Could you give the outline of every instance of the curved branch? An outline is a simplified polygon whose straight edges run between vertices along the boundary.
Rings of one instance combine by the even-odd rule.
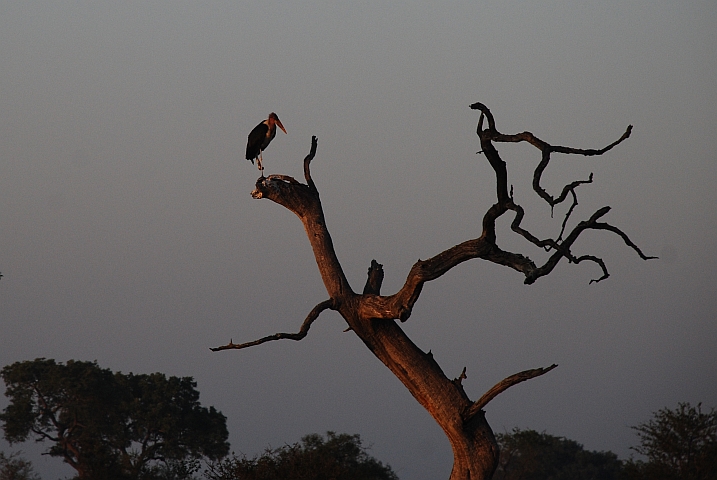
[[[573,182],[565,186],[558,197],[554,198],[545,191],[540,184],[541,177],[550,160],[550,154],[554,152],[590,156],[602,155],[622,142],[630,136],[633,126],[629,125],[626,130],[619,139],[601,149],[583,149],[561,146],[554,146],[540,139],[530,132],[526,131],[518,134],[509,135],[500,133],[496,128],[493,116],[489,109],[481,103],[477,102],[469,107],[481,111],[477,133],[481,140],[483,152],[486,152],[484,141],[494,141],[508,143],[527,142],[542,151],[542,158],[534,173],[533,187],[537,194],[542,198],[552,207],[565,201],[569,192],[574,192],[575,188],[583,183],[592,183],[592,173],[589,180]],[[484,114],[488,121],[488,129],[482,130],[482,118]]]
[[[602,259],[593,255],[582,255],[582,256],[575,258],[571,260],[573,263],[577,264],[585,260],[593,262],[599,265],[603,272],[602,276],[596,279],[591,279],[589,284],[596,283],[606,279],[610,276],[605,263]]]
[[[586,156],[602,155],[625,140],[630,136],[633,126],[629,124],[626,130],[618,140],[601,149],[582,149],[560,146],[551,146],[551,150],[559,153],[572,154],[578,154]]]
[[[557,241],[550,239],[540,240],[528,231],[520,226],[524,217],[524,210],[520,205],[512,203],[507,207],[514,211],[516,215],[511,225],[512,230],[522,236],[527,240],[537,246],[543,248],[547,251],[551,249],[557,250],[561,250],[561,246]]]
[[[260,178],[255,185],[255,189],[250,193],[254,199],[268,199],[288,209],[300,218],[307,234],[324,284],[330,297],[336,301],[341,302],[355,295],[343,271],[335,251],[332,240],[327,227],[318,190],[311,178],[309,166],[316,152],[317,146],[317,138],[313,136],[311,150],[304,160],[304,171],[308,184],[302,184],[289,177],[273,175],[268,178]]]
[[[577,154],[587,156],[591,156],[602,155],[629,137],[633,126],[629,125],[621,137],[616,141],[601,149],[581,149],[569,147],[551,145],[539,139],[529,132],[524,132],[516,136],[498,134],[494,136],[493,140],[498,141],[523,141],[523,138],[529,138],[528,141],[542,151],[542,158],[534,173],[533,184],[533,188],[540,197],[542,198],[552,207],[566,200],[568,193],[572,192],[575,196],[575,188],[581,184],[592,183],[593,176],[591,172],[588,180],[572,182],[564,187],[560,195],[555,199],[544,190],[540,184],[541,177],[550,160],[550,154],[553,152],[568,154]],[[515,136],[516,140],[511,139]]]
[[[437,279],[456,266],[466,261],[478,258],[511,268],[522,273],[527,277],[533,274],[537,268],[534,262],[528,257],[521,254],[502,250],[488,239],[482,238],[469,240],[449,248],[433,257],[426,260],[418,260],[412,267],[402,288],[396,294],[389,296],[380,296],[376,294],[368,293],[360,296],[358,300],[359,314],[365,318],[390,319],[398,319],[404,322],[411,316],[412,309],[419,297],[424,283]]]
[[[485,393],[480,399],[472,404],[467,410],[464,415],[464,420],[468,422],[484,408],[495,397],[509,388],[517,384],[542,375],[552,370],[559,365],[554,364],[549,367],[533,369],[520,372],[510,376],[502,380]]]
[[[404,322],[410,317],[414,305],[420,295],[424,283],[438,278],[460,263],[476,258],[489,257],[497,247],[484,239],[480,238],[463,242],[448,249],[426,260],[418,260],[412,267],[402,288],[396,294],[389,296],[380,296],[371,292],[360,296],[358,300],[358,313],[364,318],[391,319],[398,319]]]
[[[209,349],[213,352],[230,349],[241,349],[265,343],[271,341],[283,339],[289,339],[297,341],[301,340],[306,337],[312,324],[325,309],[335,309],[335,303],[333,299],[328,299],[318,304],[313,308],[304,321],[298,333],[278,333],[264,337],[260,339],[240,344],[234,344],[232,340],[226,345]]]
[[[576,206],[578,205],[578,201],[577,196],[574,190],[571,190],[571,194],[573,198],[573,201],[566,214],[561,225],[561,229],[556,241],[559,242],[561,241],[565,232],[566,227],[569,219]],[[592,175],[591,173],[589,180],[591,183],[592,179]]]
[[[317,149],[317,143],[318,141],[316,136],[312,136],[312,143],[311,147],[310,152],[305,158],[303,163],[304,175],[308,185],[312,190],[317,191],[316,187],[311,177],[310,170],[310,163],[313,159],[316,153]]]
[[[625,243],[627,245],[633,249],[643,260],[657,259],[660,257],[654,256],[646,256],[636,244],[630,240],[628,236],[623,231],[616,227],[607,223],[593,223],[590,228],[594,229],[611,231],[621,237]]]

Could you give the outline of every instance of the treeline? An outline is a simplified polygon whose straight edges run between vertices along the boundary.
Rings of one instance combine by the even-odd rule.
[[[4,436],[11,444],[33,439],[47,444],[46,454],[59,458],[76,470],[75,480],[297,480],[301,479],[368,480],[398,480],[391,467],[370,456],[359,435],[336,434],[308,435],[295,444],[267,450],[254,456],[230,454],[225,416],[214,408],[201,406],[193,378],[168,377],[159,373],[144,375],[114,373],[91,362],[68,361],[65,365],[46,358],[6,365],[0,372],[10,402],[0,415]],[[500,461],[493,480],[717,480],[717,414],[714,409],[703,413],[701,404],[680,403],[675,410],[666,408],[654,413],[650,420],[632,427],[637,435],[638,445],[631,448],[642,458],[621,460],[612,452],[589,451],[576,441],[531,430],[516,429],[496,436],[500,447]],[[0,480],[40,480],[29,462],[19,455],[0,452]]]
[[[692,406],[688,403],[680,403],[675,410],[665,408],[654,413],[652,419],[633,427],[638,436],[639,444],[630,448],[645,458],[621,460],[612,452],[587,451],[576,441],[531,430],[514,429],[511,433],[501,434],[497,436],[501,448],[499,466],[492,480],[717,480],[717,414],[714,409],[707,413],[703,412],[700,404]]]

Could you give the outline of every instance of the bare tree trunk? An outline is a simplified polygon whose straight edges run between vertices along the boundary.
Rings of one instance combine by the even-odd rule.
[[[526,283],[531,283],[552,271],[563,256],[573,263],[587,260],[597,263],[603,270],[602,280],[608,276],[603,260],[592,256],[574,257],[569,249],[582,232],[589,229],[607,229],[617,234],[644,259],[648,258],[617,227],[596,221],[608,212],[609,207],[601,208],[587,220],[577,224],[569,234],[564,236],[566,224],[577,202],[575,190],[579,185],[592,182],[592,178],[567,185],[556,200],[540,187],[540,177],[547,166],[552,151],[585,155],[601,155],[629,136],[631,126],[619,140],[601,150],[585,150],[551,146],[527,132],[516,135],[504,135],[497,132],[491,112],[481,104],[473,104],[472,108],[482,111],[477,128],[482,150],[496,174],[497,202],[486,212],[480,237],[453,246],[431,258],[414,264],[403,287],[395,294],[386,297],[380,294],[383,272],[382,265],[372,260],[363,294],[357,294],[350,287],[335,252],[325,221],[318,191],[311,177],[310,164],[316,152],[317,140],[313,137],[311,151],[304,161],[304,175],[307,183],[303,184],[288,176],[276,175],[259,179],[252,194],[253,198],[266,198],[287,208],[301,219],[312,247],[319,271],[330,299],[317,304],[307,317],[298,333],[279,333],[246,343],[231,343],[211,350],[240,349],[279,339],[300,340],[306,336],[313,321],[327,308],[339,312],[351,329],[376,357],[387,366],[443,429],[452,446],[455,460],[450,480],[467,480],[490,479],[498,464],[499,450],[493,433],[485,418],[483,408],[498,394],[516,384],[548,372],[557,366],[527,370],[508,377],[497,384],[476,401],[470,401],[462,386],[465,370],[457,379],[448,379],[430,352],[424,352],[407,337],[395,320],[406,321],[419,297],[424,283],[438,278],[455,266],[465,261],[478,258],[510,267],[524,274]],[[553,207],[571,195],[574,202],[566,215],[561,232],[557,239],[540,240],[519,226],[524,212],[508,192],[506,166],[493,145],[492,141],[507,142],[526,141],[540,149],[543,156],[534,176],[534,190]],[[536,245],[555,252],[543,266],[538,267],[526,256],[501,250],[496,243],[495,220],[508,211],[515,211],[512,229]],[[484,117],[488,119],[489,129],[482,129]]]

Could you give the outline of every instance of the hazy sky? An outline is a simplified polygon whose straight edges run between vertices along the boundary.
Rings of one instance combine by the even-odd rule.
[[[575,221],[608,204],[614,209],[604,219],[622,228],[645,252],[662,258],[644,263],[612,233],[588,232],[573,251],[603,256],[612,275],[606,282],[587,284],[600,273],[595,264],[561,265],[549,276],[528,287],[519,273],[481,261],[467,262],[426,287],[405,330],[423,350],[431,350],[449,378],[467,367],[466,391],[475,399],[501,379],[518,371],[558,363],[560,368],[498,396],[485,410],[495,432],[527,427],[576,440],[592,450],[611,450],[626,458],[636,439],[629,426],[648,419],[654,410],[686,401],[717,407],[717,189],[717,2],[655,1],[448,2],[218,2],[1,2],[0,7],[0,272],[0,365],[37,358],[92,360],[115,371],[194,376],[204,405],[214,405],[227,416],[233,450],[251,454],[325,430],[361,434],[377,458],[390,464],[402,479],[447,478],[453,461],[449,444],[438,426],[405,389],[345,326],[336,312],[324,312],[303,342],[275,342],[243,351],[211,353],[209,347],[297,329],[310,309],[327,298],[300,221],[281,207],[249,196],[259,172],[243,158],[247,132],[274,110],[289,132],[279,133],[264,157],[267,172],[301,176],[301,163],[315,134],[320,146],[312,167],[336,250],[355,291],[361,291],[371,258],[384,264],[386,295],[400,287],[412,263],[479,234],[481,217],[494,200],[494,177],[479,150],[473,101],[488,104],[505,134],[529,130],[548,142],[584,148],[603,148],[633,124],[632,138],[601,158],[556,156],[543,178],[553,194],[565,183],[594,173],[595,183],[582,187]],[[527,210],[526,225],[541,237],[557,234],[564,208],[554,218],[529,187],[540,152],[526,145],[499,145],[517,201]],[[11,447],[24,450],[47,480],[74,473],[57,459],[46,459],[32,443]],[[504,219],[498,244],[541,261],[546,255],[510,233]]]

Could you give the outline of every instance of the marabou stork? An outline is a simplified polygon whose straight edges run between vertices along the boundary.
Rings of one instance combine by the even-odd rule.
[[[284,127],[276,114],[272,112],[267,119],[257,125],[248,135],[248,139],[246,153],[246,159],[250,161],[254,164],[254,159],[257,159],[258,169],[263,173],[262,153],[274,138],[276,134],[276,126],[278,125],[283,132],[287,133]]]

